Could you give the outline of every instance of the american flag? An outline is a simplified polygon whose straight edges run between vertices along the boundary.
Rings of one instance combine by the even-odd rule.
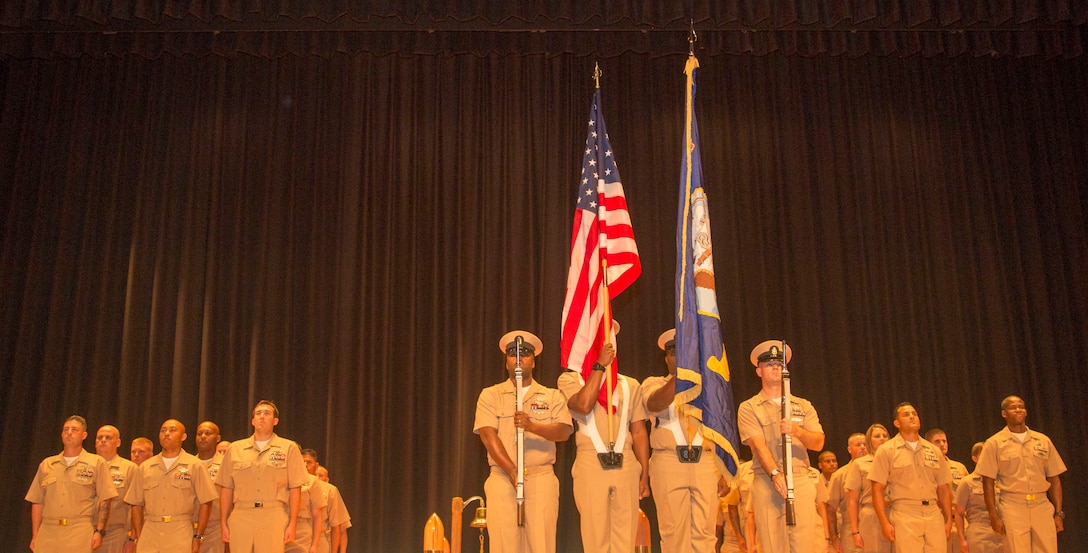
[[[684,162],[682,166],[678,215],[676,283],[676,343],[677,373],[675,402],[681,412],[699,419],[703,425],[703,437],[716,444],[716,461],[722,473],[736,474],[739,444],[735,410],[716,297],[709,211],[703,183],[697,123],[694,107],[697,58],[690,56],[685,69],[687,77]]]
[[[601,297],[602,286],[607,285],[609,300],[623,292],[641,273],[641,265],[634,237],[626,200],[601,111],[599,87],[594,94],[590,116],[581,177],[574,215],[571,248],[571,262],[568,274],[561,335],[561,365],[567,369],[579,371],[587,381],[604,342],[605,305]],[[606,388],[602,387],[598,400],[606,408]],[[602,282],[602,261],[607,263],[607,282]],[[617,364],[611,365],[613,389],[616,382]]]

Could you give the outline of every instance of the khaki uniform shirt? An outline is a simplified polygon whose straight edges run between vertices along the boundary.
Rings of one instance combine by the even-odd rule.
[[[675,451],[675,447],[679,445],[672,430],[663,425],[670,421],[668,408],[658,412],[651,412],[647,406],[645,410],[647,414],[655,423],[650,433],[649,441],[651,449],[658,450],[671,450]],[[702,432],[702,424],[698,419],[688,416],[681,416],[677,411],[676,415],[680,418],[680,426],[684,436],[690,444],[694,437]],[[645,379],[642,384],[642,395],[645,403],[652,394],[666,384],[668,378],[659,376],[653,376]],[[703,447],[714,445],[709,441],[703,441]],[[708,452],[714,449],[707,447]]]
[[[1041,494],[1050,489],[1050,482],[1046,479],[1064,473],[1067,469],[1049,437],[1029,429],[1022,443],[1007,427],[992,436],[986,441],[976,466],[976,474],[995,479],[995,488],[1001,491],[1019,494]]]
[[[309,479],[301,486],[301,494],[300,507],[298,515],[298,519],[305,519],[308,521],[313,518],[312,511],[315,508],[324,510],[327,506],[327,495],[322,492],[322,488],[323,482],[319,480],[313,475],[309,475]]]
[[[980,474],[972,473],[962,480],[954,498],[954,503],[964,509],[964,518],[971,524],[981,524],[990,527],[988,511],[985,504],[984,493]]]
[[[334,485],[319,480],[318,483],[321,487],[321,493],[325,496],[326,506],[323,510],[323,520],[322,541],[318,551],[328,551],[331,546],[331,532],[334,527],[343,525],[345,529],[351,527],[350,517],[338,488]]]
[[[937,446],[920,437],[917,449],[912,449],[901,435],[897,434],[894,438],[879,447],[873,457],[872,469],[867,477],[870,481],[886,485],[886,492],[888,500],[893,503],[900,500],[937,500],[937,486],[951,484],[952,476],[946,459]]]
[[[510,458],[516,462],[517,457],[516,442],[516,429],[513,418],[516,411],[515,385],[510,379],[484,389],[478,399],[473,430],[474,434],[479,434],[481,428],[487,427],[496,428],[498,435]],[[523,411],[535,422],[541,424],[562,423],[572,427],[572,420],[567,405],[567,400],[559,390],[547,387],[534,380],[528,388],[523,398]],[[525,432],[524,459],[524,467],[554,465],[556,457],[556,443],[530,432]],[[499,465],[488,452],[488,462],[491,467]]]
[[[847,506],[847,496],[845,488],[845,479],[849,469],[853,462],[852,460],[845,465],[837,469],[833,474],[827,485],[829,495],[828,498],[828,508],[836,510],[840,521],[847,515],[846,504]]]
[[[83,450],[71,465],[66,465],[63,454],[48,457],[41,462],[25,497],[26,501],[36,504],[43,504],[43,517],[46,521],[62,518],[71,518],[85,517],[93,523],[99,501],[117,497],[117,490],[112,480],[107,462],[101,457]]]
[[[334,485],[322,482],[323,486],[329,488],[328,495],[328,503],[327,510],[329,514],[328,520],[330,528],[342,525],[346,528],[351,528],[350,515],[339,491]]]
[[[758,459],[754,459],[754,471],[759,474],[769,474],[776,468],[783,471],[784,465],[782,454],[782,435],[779,430],[779,422],[782,418],[781,405],[762,391],[742,403],[738,411],[738,428],[741,442],[745,442],[754,436],[761,436],[773,455],[777,467],[762,467]],[[791,416],[793,424],[812,432],[823,432],[816,410],[808,400],[797,396],[791,396]],[[807,450],[800,440],[794,439],[792,443],[793,470],[795,477],[806,474],[810,465]]]
[[[135,473],[135,477],[125,497],[125,502],[131,505],[140,505],[144,507],[145,520],[166,516],[182,518],[191,520],[193,513],[198,512],[200,504],[209,502],[217,497],[217,492],[202,462],[194,456],[182,451],[170,469],[166,469],[161,453],[144,462]]]
[[[300,448],[295,442],[273,434],[266,448],[262,452],[258,450],[253,436],[232,443],[225,454],[215,484],[233,490],[233,500],[235,504],[278,501],[285,507],[289,505],[289,489],[298,488],[306,481],[308,475],[303,462]]]
[[[119,533],[127,533],[131,528],[130,506],[123,499],[138,468],[136,464],[115,454],[113,459],[107,462],[111,479],[117,491],[117,500],[111,501],[108,522],[109,527],[120,527],[124,529]]]
[[[814,467],[810,467],[807,475],[813,483],[816,490],[816,503],[827,503],[829,499],[829,490],[822,482],[822,475],[819,470]]]
[[[873,505],[871,484],[869,477],[872,467],[874,458],[872,454],[866,454],[866,455],[853,461],[847,465],[848,468],[843,477],[843,487],[845,492],[856,491],[859,495],[859,505]]]
[[[618,378],[625,379],[628,383],[631,398],[623,397],[622,386],[617,382],[613,395],[615,408],[614,413],[609,414],[594,397],[593,412],[595,425],[600,436],[605,445],[609,444],[608,417],[611,416],[618,443],[620,433],[626,433],[623,450],[625,457],[634,455],[632,446],[633,438],[630,434],[629,423],[647,420],[641,388],[638,380],[620,374]],[[568,399],[584,388],[579,373],[567,370],[558,377],[558,387]],[[578,431],[575,439],[578,452],[587,452],[598,453],[591,439]],[[586,425],[586,416],[575,413],[570,416],[579,425]],[[628,421],[620,421],[625,403],[630,403]]]
[[[206,535],[213,534],[221,525],[219,508],[220,502],[219,498],[218,487],[216,487],[216,496],[212,504],[212,510],[205,531]],[[211,459],[205,460],[200,460],[207,470],[208,476],[214,484],[222,463],[223,455],[217,452]],[[199,514],[197,510],[192,518],[192,522],[197,523]]]
[[[967,477],[969,473],[964,464],[960,462],[946,458],[948,463],[952,478],[950,489],[954,500],[957,489],[963,478]]]

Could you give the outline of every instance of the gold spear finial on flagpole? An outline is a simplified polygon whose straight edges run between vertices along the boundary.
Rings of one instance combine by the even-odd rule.
[[[595,66],[593,76],[595,83],[595,88],[599,89],[600,85],[599,80],[602,74],[602,73],[597,62],[595,62]]]

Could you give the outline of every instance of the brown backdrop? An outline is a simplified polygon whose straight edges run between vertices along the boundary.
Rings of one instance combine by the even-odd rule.
[[[60,421],[71,412],[121,427],[125,451],[135,435],[155,436],[162,419],[178,417],[193,431],[200,419],[216,420],[229,440],[249,434],[249,412],[256,399],[274,398],[283,410],[279,432],[321,452],[353,513],[352,551],[418,551],[423,522],[433,510],[448,520],[449,499],[483,492],[485,451],[471,430],[477,392],[504,376],[495,340],[510,327],[536,330],[546,342],[541,379],[553,385],[574,198],[595,61],[601,62],[604,109],[629,201],[645,274],[616,305],[625,370],[639,378],[664,371],[653,339],[672,324],[675,217],[680,157],[684,54],[624,52],[604,59],[575,53],[386,55],[365,53],[318,56],[60,56],[0,58],[0,318],[0,363],[6,375],[0,410],[0,455],[10,477],[1,498],[0,533],[15,550],[29,542],[29,508],[22,498],[38,460],[59,450]],[[997,403],[1010,392],[1028,400],[1030,425],[1051,435],[1072,470],[1064,480],[1070,519],[1061,547],[1077,551],[1085,542],[1080,505],[1088,418],[1080,400],[1086,388],[1088,284],[1088,140],[1088,65],[1083,57],[728,56],[703,50],[697,104],[714,234],[720,309],[738,403],[757,391],[746,353],[757,341],[783,335],[795,345],[794,390],[815,402],[833,448],[845,459],[845,436],[877,420],[889,424],[895,402],[913,400],[926,427],[941,426],[949,432],[953,457],[969,463],[969,447],[1001,427]],[[572,447],[561,447],[560,549],[578,552],[578,516],[568,487]],[[466,528],[465,548],[475,550],[475,531]]]

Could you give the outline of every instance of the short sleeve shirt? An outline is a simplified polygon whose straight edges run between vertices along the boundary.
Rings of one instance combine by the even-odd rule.
[[[874,455],[872,468],[868,476],[869,481],[886,485],[887,499],[892,502],[903,500],[934,500],[938,498],[937,487],[951,484],[952,477],[946,458],[937,446],[919,437],[917,449],[912,449],[901,435],[897,434],[896,437],[881,445]]]
[[[118,500],[111,502],[108,523],[112,525],[122,525],[126,531],[131,529],[131,518],[129,514],[129,505],[122,500],[126,493],[138,467],[135,463],[116,454],[112,460],[106,461],[109,467],[110,477],[117,491]]]
[[[300,507],[298,515],[298,519],[313,519],[312,512],[315,509],[324,510],[328,504],[327,495],[323,493],[323,482],[319,480],[313,475],[309,475],[308,479],[301,487]]]
[[[328,498],[329,528],[343,525],[346,527],[351,527],[350,516],[339,490],[334,485],[322,482],[323,485],[328,488]]]
[[[638,381],[621,374],[619,377],[627,381],[630,397],[624,397],[623,388],[618,382],[613,395],[616,408],[611,415],[596,401],[594,402],[593,413],[595,425],[599,434],[604,442],[608,443],[608,417],[612,416],[614,431],[627,433],[624,442],[624,452],[633,452],[632,444],[633,439],[630,433],[630,423],[647,419],[641,387]],[[568,370],[558,377],[558,387],[567,398],[579,393],[583,386],[580,374]],[[578,451],[596,451],[591,439],[579,432],[575,439]],[[572,419],[580,425],[586,425],[587,417],[576,413],[571,413]],[[630,407],[627,421],[620,420],[624,405],[630,402]]]
[[[513,417],[516,411],[515,385],[509,379],[484,389],[478,397],[473,432],[479,434],[481,428],[488,427],[495,428],[502,443],[511,459],[516,459],[516,428]],[[523,410],[534,422],[542,424],[560,423],[572,427],[572,421],[567,405],[567,400],[559,390],[547,387],[534,380],[523,397]],[[555,464],[556,446],[554,442],[531,432],[525,432],[525,467],[531,467]],[[490,466],[499,466],[489,453],[487,458]]]
[[[1029,429],[1022,443],[1007,427],[989,438],[985,443],[976,467],[976,473],[994,479],[996,488],[1001,491],[1022,494],[1033,494],[1046,492],[1050,487],[1050,483],[1047,479],[1064,473],[1067,468],[1048,436]]]
[[[754,470],[761,474],[768,474],[774,469],[784,470],[781,447],[782,436],[778,426],[782,416],[780,403],[769,397],[761,390],[758,394],[742,403],[738,411],[738,426],[740,440],[745,443],[754,436],[761,436],[773,455],[777,467],[763,468],[758,459],[754,459]],[[816,410],[807,399],[791,395],[791,416],[793,424],[812,432],[823,432]],[[807,471],[810,465],[807,450],[800,440],[792,440],[792,451],[794,475]]]
[[[655,423],[650,434],[650,447],[655,450],[672,450],[678,445],[676,437],[672,430],[666,426],[670,421],[670,412],[668,408],[658,412],[651,412],[647,406],[645,410],[647,414]],[[645,379],[642,384],[642,395],[645,404],[653,393],[664,386],[667,382],[667,377],[653,376]],[[681,421],[681,431],[686,439],[690,440],[702,431],[702,423],[694,417],[681,417],[677,414]],[[676,414],[675,410],[671,413]]]
[[[167,469],[161,453],[146,461],[138,467],[132,484],[129,488],[124,499],[129,505],[140,505],[144,507],[146,515],[153,517],[162,516],[184,516],[191,519],[193,513],[197,511],[200,504],[211,502],[218,496],[216,489],[204,465],[197,457],[182,451],[171,467]]]
[[[294,442],[273,434],[264,450],[259,450],[253,436],[233,442],[225,454],[215,484],[233,490],[233,499],[235,503],[249,503],[279,501],[284,505],[288,505],[290,489],[301,487],[307,479],[308,474],[303,463],[300,447]]]
[[[855,461],[852,461],[847,464],[839,468],[833,473],[828,485],[829,496],[828,501],[829,508],[836,509],[840,516],[844,521],[847,514],[847,508],[846,491],[844,486],[847,473]]]
[[[215,453],[212,458],[205,460],[200,460],[207,470],[209,478],[214,483],[222,463],[223,455],[219,453]],[[212,513],[208,521],[206,529],[206,534],[211,532],[220,526],[218,486],[216,488],[217,494],[212,503]],[[192,520],[194,523],[198,522],[198,512],[194,512]]]
[[[60,454],[46,458],[41,462],[25,497],[26,501],[36,504],[43,504],[43,517],[47,519],[64,518],[93,517],[100,501],[117,497],[117,490],[111,477],[108,464],[102,457],[83,450],[71,465],[66,464],[64,457]]]

